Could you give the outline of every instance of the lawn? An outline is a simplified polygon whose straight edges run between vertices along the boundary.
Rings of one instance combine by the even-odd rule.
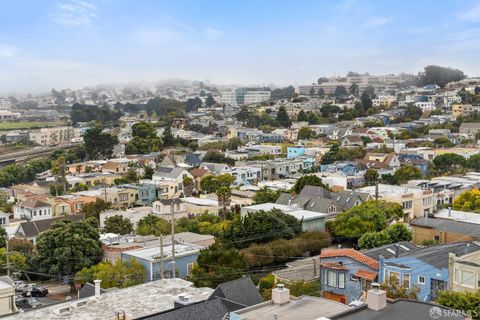
[[[12,122],[2,121],[4,122],[0,122],[0,130],[13,130],[22,129],[37,128],[48,127],[52,127],[60,125],[64,125],[64,123],[63,122],[47,121],[32,121],[16,122]]]

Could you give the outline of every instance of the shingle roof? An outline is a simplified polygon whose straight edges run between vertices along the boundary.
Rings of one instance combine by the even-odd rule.
[[[216,298],[224,298],[231,301],[241,304],[245,306],[249,306],[257,304],[263,302],[263,299],[259,292],[253,283],[250,277],[242,277],[242,278],[224,283],[219,285],[212,294],[209,298],[209,300]]]
[[[362,250],[362,253],[378,261],[380,255],[387,259],[395,257],[396,250],[398,249],[398,256],[402,255],[417,249],[417,246],[407,241],[395,243],[393,244],[389,244],[379,247],[371,249],[366,250]],[[395,246],[398,245],[398,247]]]
[[[50,207],[51,205],[47,203],[36,198],[27,198],[27,199],[20,203],[19,206],[23,206],[29,208],[37,208],[46,207]]]
[[[72,221],[78,221],[83,219],[83,216],[79,215],[68,215],[64,217],[57,217],[55,218],[38,220],[34,221],[24,222],[20,224],[20,227],[23,231],[25,237],[29,238],[38,236],[38,234],[45,231],[50,228],[53,223],[60,221],[64,219]]]
[[[451,232],[471,236],[476,238],[480,238],[480,224],[476,224],[472,223],[457,221],[447,219],[435,218],[429,218],[421,217],[423,218],[418,218],[411,222],[411,226],[416,226],[430,228],[444,231],[445,232]]]
[[[320,254],[320,259],[324,258],[341,257],[348,257],[366,265],[373,269],[379,269],[379,264],[376,260],[369,257],[361,252],[354,249],[335,249],[333,250],[325,250]]]

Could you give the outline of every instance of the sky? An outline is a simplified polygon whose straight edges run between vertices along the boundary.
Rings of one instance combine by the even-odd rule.
[[[462,0],[342,0],[338,1],[306,0],[100,0],[0,0],[0,93],[42,92],[52,89],[76,88],[105,83],[127,83],[175,78],[206,81],[218,84],[268,85],[309,84],[321,76],[342,75],[349,71],[379,74],[407,72],[416,73],[430,63],[462,69],[469,76],[480,76],[480,1]]]

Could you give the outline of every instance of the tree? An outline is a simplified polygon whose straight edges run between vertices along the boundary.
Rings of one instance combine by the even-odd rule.
[[[137,234],[144,236],[149,235],[153,235],[157,236],[169,234],[171,231],[171,223],[161,218],[151,214],[150,214],[145,217],[139,220],[136,231]]]
[[[323,182],[322,179],[315,175],[306,175],[301,177],[296,181],[296,182],[293,188],[293,189],[296,194],[299,194],[306,185],[313,186],[319,186],[325,188],[327,188]]]
[[[430,84],[435,84],[443,88],[446,84],[450,82],[462,80],[466,78],[465,74],[461,70],[457,69],[447,68],[435,65],[429,65],[424,68],[424,72],[420,72],[418,76],[419,78],[419,85],[422,86]]]
[[[317,94],[320,98],[321,97],[325,96],[325,92],[323,88],[319,88],[317,92]]]
[[[400,283],[400,279],[397,276],[391,275],[381,284],[380,288],[386,291],[388,298],[393,299],[397,299],[401,298],[408,299],[417,299],[417,293],[421,290],[416,286],[412,286],[414,287],[409,288]]]
[[[363,249],[369,249],[382,246],[388,244],[395,243],[403,241],[412,241],[412,233],[404,224],[400,223],[396,223],[379,232],[368,232],[364,234],[359,238],[358,242],[359,246]]]
[[[142,138],[142,139],[155,138],[157,137],[156,131],[153,125],[150,123],[143,121],[142,121],[135,123],[132,127],[132,136]]]
[[[135,259],[134,258],[124,261],[117,259],[113,264],[109,261],[103,261],[90,267],[85,267],[75,274],[75,283],[81,284],[92,283],[95,279],[102,280],[101,285],[103,289],[114,288],[123,288],[144,283],[147,277],[147,272],[144,266]]]
[[[152,179],[153,174],[155,173],[154,168],[150,167],[151,166],[146,166],[144,170],[144,173],[142,177],[144,179]]]
[[[301,122],[306,121],[308,121],[307,112],[306,114],[304,110],[300,110],[297,116],[297,121]]]
[[[331,224],[331,229],[336,236],[340,236],[357,239],[369,232],[375,232],[380,231],[386,228],[388,223],[391,219],[403,217],[403,209],[399,204],[382,201],[367,201],[348,210],[337,215]]]
[[[423,175],[419,168],[415,166],[411,165],[403,165],[394,173],[394,177],[398,184],[401,184],[409,181],[410,180],[423,178]]]
[[[309,93],[312,98],[315,94],[315,90],[313,86],[312,86],[309,92]]]
[[[60,189],[61,187],[62,193],[60,194],[65,194],[67,190],[67,185],[68,183],[65,177],[66,173],[65,168],[66,162],[66,158],[63,156],[61,156],[57,159],[52,161],[52,166],[51,171],[54,176],[55,186],[56,193],[58,193],[58,189]]]
[[[459,210],[463,211],[480,213],[480,190],[476,189],[472,189],[474,190],[467,190],[460,194],[460,196],[453,201],[453,207],[455,210]]]
[[[205,101],[205,105],[208,107],[212,106],[216,104],[216,102],[212,95],[210,94],[209,94],[206,99]]]
[[[468,160],[467,158],[466,165],[467,167],[476,171],[480,171],[480,154],[477,154],[470,156]]]
[[[226,186],[230,187],[231,185],[235,180],[235,179],[232,175],[228,174],[223,174],[221,175],[210,175],[204,176],[200,182],[200,187],[203,192],[210,193],[216,192],[220,187],[225,186]]]
[[[298,139],[301,140],[308,140],[314,138],[315,138],[316,135],[315,132],[308,127],[304,127],[300,129],[298,133]]]
[[[265,186],[261,188],[261,189],[257,191],[253,197],[253,200],[255,204],[271,203],[275,203],[278,198],[283,191],[284,190],[272,190]]]
[[[84,141],[86,154],[88,159],[107,159],[112,157],[113,151],[114,146],[119,142],[118,138],[108,133],[102,132],[102,128],[97,126],[87,130],[83,137]]]
[[[216,288],[219,284],[236,279],[241,278],[244,273],[245,263],[242,256],[235,248],[226,245],[217,240],[208,249],[201,250],[193,269],[188,279],[193,282],[196,287],[205,287]]]
[[[216,192],[217,197],[219,206],[221,206],[224,210],[230,205],[231,197],[231,190],[229,186],[222,186],[218,188]]]
[[[347,89],[343,86],[337,86],[335,89],[334,93],[333,95],[338,99],[344,97],[348,95]]]
[[[186,101],[185,106],[185,112],[190,112],[197,111],[202,105],[202,100],[198,97],[194,98],[191,98]]]
[[[14,239],[9,240],[9,251],[12,252],[18,252],[22,254],[27,257],[31,257],[35,251],[35,247],[32,242],[26,239],[16,238],[12,238]]]
[[[8,238],[8,236],[6,230],[2,227],[0,225],[0,248],[6,247],[6,242]]]
[[[453,153],[446,153],[438,156],[433,159],[433,163],[434,163],[436,169],[443,173],[449,172],[450,173],[456,172],[458,170],[462,168],[466,165],[466,160],[463,156]]]
[[[217,150],[208,150],[203,159],[204,162],[223,163],[231,165],[235,165],[235,160],[231,158],[226,157],[223,153]]]
[[[226,149],[231,150],[237,150],[238,148],[239,147],[243,145],[243,144],[242,140],[236,137],[232,138],[230,138],[227,142]]]
[[[193,181],[191,177],[185,176],[183,179],[182,183],[183,185],[183,192],[185,197],[190,197],[193,193],[194,182]]]
[[[133,168],[129,168],[125,177],[129,182],[137,183],[139,179],[139,178],[135,169]]]
[[[436,303],[451,308],[455,310],[463,310],[467,311],[471,313],[472,317],[471,319],[478,320],[480,319],[480,291],[478,290],[473,292],[463,291],[459,292],[451,290],[446,290],[444,291],[440,291],[436,300]]]
[[[323,118],[331,118],[335,116],[340,113],[342,112],[341,108],[336,105],[328,104],[326,104],[322,106],[320,110]]]
[[[326,82],[327,82],[330,80],[326,77],[320,77],[319,79],[318,77],[317,84],[321,85],[319,84]]]
[[[131,219],[125,218],[124,218],[120,215],[115,215],[105,219],[104,224],[103,232],[108,233],[113,233],[123,235],[129,234],[133,232],[133,225],[130,220]]]
[[[244,126],[246,126],[247,120],[251,118],[253,114],[247,106],[242,106],[241,105],[240,110],[235,116],[237,120],[242,122]]]
[[[353,83],[349,88],[349,93],[354,96],[358,96],[359,92],[359,86],[355,83]]]
[[[20,252],[15,252],[9,251],[8,254],[6,248],[2,247],[1,249],[0,247],[0,263],[2,266],[6,266],[7,264],[7,253],[10,267],[15,271],[27,271],[28,267],[27,257],[22,253]],[[4,267],[2,267],[1,270],[0,274],[2,275],[6,275],[8,270]]]
[[[164,129],[164,131],[162,137],[163,146],[166,147],[171,147],[175,145],[175,139],[171,131],[171,129],[169,126]]]
[[[374,169],[372,168],[368,168],[370,169],[367,169],[364,175],[364,178],[367,185],[373,185],[377,183],[379,178],[379,176],[378,172]]]
[[[243,248],[247,247],[252,243],[265,243],[277,239],[291,239],[302,232],[302,223],[294,217],[284,213],[278,209],[274,209],[269,211],[260,211],[253,213],[249,213],[242,219],[235,220],[225,231],[221,240],[226,244],[230,244],[238,248]]]
[[[276,117],[276,120],[280,126],[287,128],[289,128],[290,127],[292,123],[290,118],[286,110],[285,106],[281,105],[283,106],[280,106]]]
[[[364,111],[366,111],[372,108],[373,104],[372,99],[369,94],[365,91],[364,91],[361,96],[361,104]]]
[[[41,233],[37,238],[37,255],[35,258],[35,265],[38,266],[38,272],[53,275],[64,275],[72,277],[77,272],[83,268],[88,267],[100,261],[102,257],[101,243],[99,240],[99,235],[97,230],[87,223],[83,221],[76,221],[62,220],[53,224],[47,231]]]
[[[99,220],[100,214],[100,213],[106,210],[111,208],[111,203],[107,202],[106,202],[100,198],[96,198],[95,202],[90,202],[83,205],[82,209],[82,213],[83,213],[85,218],[94,217]]]

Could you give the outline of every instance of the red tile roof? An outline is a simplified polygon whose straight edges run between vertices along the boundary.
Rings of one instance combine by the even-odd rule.
[[[379,262],[374,259],[369,257],[358,251],[354,249],[337,249],[333,250],[326,250],[321,253],[320,259],[324,258],[341,257],[348,257],[359,262],[364,264],[373,269],[379,270]]]
[[[377,272],[373,272],[365,270],[359,269],[355,274],[355,276],[366,279],[370,281],[374,281],[377,276]]]
[[[322,266],[329,269],[340,270],[349,270],[343,266],[344,265],[339,263],[333,262],[325,262],[321,263],[321,267]]]

